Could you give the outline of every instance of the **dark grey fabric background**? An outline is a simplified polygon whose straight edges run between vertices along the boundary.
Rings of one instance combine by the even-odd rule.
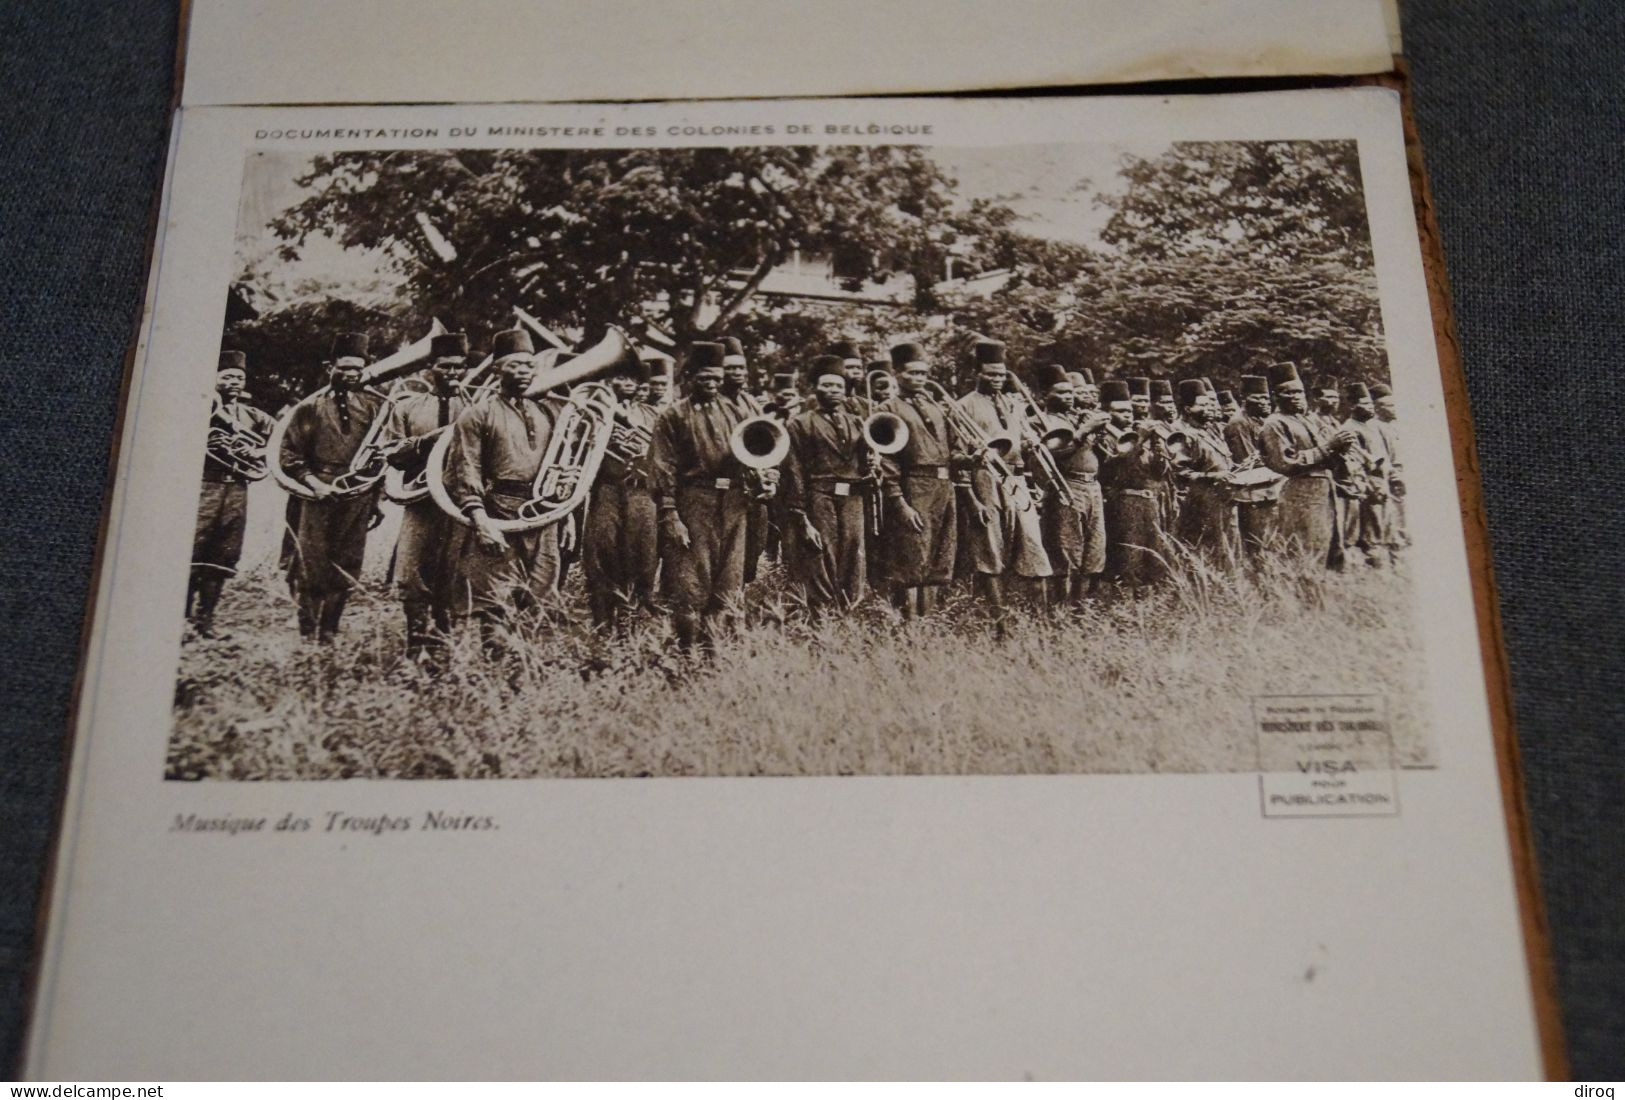
[[[1625,116],[1625,6],[1614,0],[1412,0],[1405,25],[1419,121],[1444,233],[1474,410],[1517,699],[1519,725],[1573,1068],[1580,1078],[1625,1078],[1625,656],[1621,406],[1614,389],[1625,344]],[[6,729],[0,744],[0,1077],[9,1076],[20,1031],[38,892],[62,762],[64,732],[125,351],[142,303],[149,212],[161,178],[176,29],[173,0],[64,0],[0,5],[0,362],[0,451],[6,467],[0,562],[6,617],[0,678]]]

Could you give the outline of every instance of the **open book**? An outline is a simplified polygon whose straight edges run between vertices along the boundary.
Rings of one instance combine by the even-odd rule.
[[[461,4],[451,30],[441,4],[194,1],[142,335],[134,349],[26,1057],[34,1078],[955,1077],[1530,1077],[1563,1072],[1522,809],[1468,417],[1419,153],[1409,135],[1393,13],[1374,1],[748,3]]]

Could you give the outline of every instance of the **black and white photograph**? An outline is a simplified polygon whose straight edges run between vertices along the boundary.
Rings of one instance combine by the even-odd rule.
[[[244,160],[235,253],[218,344],[193,349],[218,365],[200,481],[165,777],[175,780],[439,779],[1241,772],[1259,770],[1259,699],[1359,696],[1397,767],[1433,767],[1405,501],[1406,412],[1393,395],[1357,142],[1353,140],[1089,141],[961,146],[902,131],[892,144],[756,144],[605,148],[304,149],[281,146],[272,134]]]

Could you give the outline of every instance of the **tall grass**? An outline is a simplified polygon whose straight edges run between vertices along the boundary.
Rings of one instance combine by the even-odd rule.
[[[230,639],[190,639],[183,648],[167,774],[173,778],[260,779],[597,776],[1094,773],[1249,771],[1256,766],[1251,700],[1258,693],[1385,693],[1400,763],[1427,766],[1432,760],[1419,703],[1425,671],[1415,636],[1411,587],[1401,572],[1364,569],[1338,575],[1269,558],[1258,572],[1228,574],[1182,554],[1169,580],[1142,598],[1110,591],[1079,609],[1045,615],[1023,609],[992,623],[983,607],[957,591],[935,615],[907,625],[877,602],[847,617],[808,621],[775,569],[746,593],[743,624],[705,657],[678,653],[663,619],[639,619],[624,637],[609,639],[579,624],[528,632],[505,661],[486,660],[472,628],[458,633],[438,675],[404,661],[400,607],[381,585],[358,590],[337,644],[320,649],[299,643],[291,603],[275,572],[263,568],[229,587],[216,621]]]

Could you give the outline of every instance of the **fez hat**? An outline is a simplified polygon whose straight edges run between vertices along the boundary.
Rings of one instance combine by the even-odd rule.
[[[1334,393],[1341,394],[1342,387],[1338,379],[1328,376],[1318,379],[1317,393],[1325,393],[1329,392]]]
[[[975,361],[980,365],[1004,364],[1005,360],[1005,346],[1002,342],[991,340],[978,340],[974,346]]]
[[[528,330],[520,328],[499,331],[493,339],[491,356],[495,362],[516,355],[532,355],[536,351]]]
[[[1089,368],[1080,366],[1073,369],[1072,373],[1080,375],[1086,385],[1095,386],[1095,379],[1092,372]]]
[[[746,360],[741,342],[737,337],[725,337],[723,344],[725,352],[722,362],[724,366],[733,365],[744,365]]]
[[[1201,383],[1205,391],[1210,394],[1217,395],[1218,391],[1210,378],[1203,376],[1198,379]]]
[[[217,371],[221,372],[229,370],[246,371],[246,354],[239,350],[222,350],[219,355]]]
[[[433,336],[430,343],[430,362],[445,358],[465,358],[468,353],[468,339],[465,333],[440,333]]]
[[[1221,390],[1217,392],[1217,400],[1221,406],[1237,406],[1238,402],[1234,394],[1231,390]]]
[[[807,380],[815,386],[821,377],[831,374],[841,375],[844,364],[842,358],[836,354],[823,354],[815,357],[806,372]]]
[[[1208,392],[1201,379],[1184,379],[1179,382],[1178,391],[1178,402],[1183,407],[1193,405],[1202,399]]]
[[[854,342],[847,340],[839,340],[832,343],[827,354],[831,355],[843,361],[861,361],[861,357]]]
[[[1164,379],[1156,379],[1150,381],[1150,395],[1153,399],[1172,398],[1174,393],[1172,381]]]
[[[1370,398],[1371,394],[1366,384],[1359,382],[1347,383],[1344,389],[1344,399],[1352,403],[1358,402]]]
[[[640,360],[647,366],[650,376],[669,374],[670,361],[664,356],[652,353],[640,354]]]
[[[723,344],[710,341],[697,341],[691,345],[687,362],[687,370],[692,371],[713,367],[721,368],[724,364],[726,351]]]
[[[890,375],[892,363],[886,359],[878,359],[869,361],[866,365],[866,372],[880,371]]]
[[[1150,379],[1142,377],[1135,377],[1125,380],[1130,398],[1149,397],[1150,393]]]
[[[369,345],[369,336],[364,333],[348,332],[338,334],[334,339],[331,350],[330,358],[335,361],[347,358],[358,358],[366,361]]]
[[[648,381],[651,373],[650,365],[641,359],[631,350],[627,350],[620,358],[615,361],[610,370],[610,375],[615,377],[624,376],[633,378],[640,383]]]
[[[1392,387],[1385,383],[1378,383],[1370,387],[1370,391],[1373,398],[1383,398],[1392,396]]]
[[[796,375],[792,372],[778,372],[773,375],[772,384],[774,390],[781,390],[795,387],[796,383]]]
[[[1268,368],[1269,382],[1272,388],[1278,390],[1284,387],[1293,385],[1301,387],[1301,382],[1297,369],[1293,363],[1288,362],[1274,363]]]
[[[905,342],[891,346],[889,353],[891,362],[895,368],[901,369],[914,362],[926,362],[926,354],[923,346],[915,342]]]
[[[1049,362],[1038,365],[1034,371],[1034,380],[1041,389],[1047,390],[1060,383],[1070,383],[1070,379],[1064,367],[1057,363]]]
[[[1241,375],[1240,382],[1241,396],[1269,396],[1269,382],[1264,376],[1253,374]]]
[[[1127,401],[1131,399],[1130,389],[1127,381],[1118,379],[1110,379],[1102,382],[1100,386],[1102,402],[1106,404],[1122,401]]]
[[[1047,343],[1035,349],[1030,358],[1030,363],[1036,367],[1048,364],[1060,364],[1064,368],[1069,366],[1069,357],[1064,354],[1062,348],[1054,343]]]

